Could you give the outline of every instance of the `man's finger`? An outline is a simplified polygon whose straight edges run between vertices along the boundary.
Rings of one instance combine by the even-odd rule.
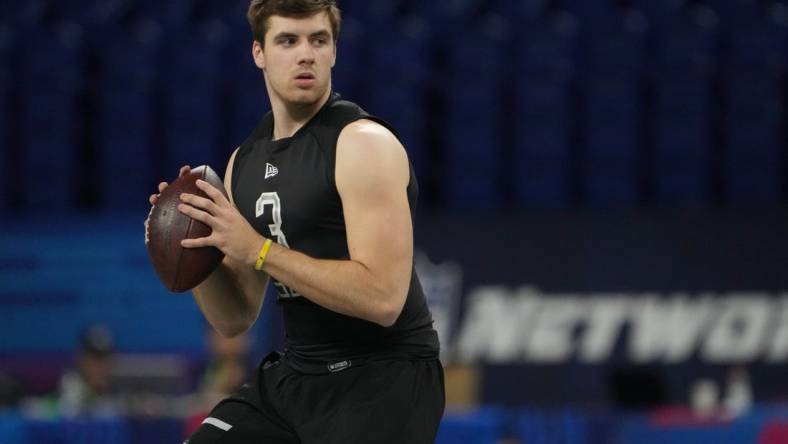
[[[192,239],[183,239],[180,244],[185,248],[196,248],[210,246],[215,246],[212,238],[210,236],[206,237]]]
[[[185,193],[180,194],[180,200],[197,208],[205,210],[212,215],[216,215],[218,210],[218,206],[211,200],[193,194]]]
[[[188,165],[185,165],[181,167],[179,171],[179,177],[183,176],[187,174],[188,174],[191,169],[192,168]]]
[[[178,204],[178,210],[190,217],[194,219],[202,222],[212,227],[213,220],[213,216],[206,212],[186,204]]]
[[[168,185],[168,183],[167,182],[160,182],[158,186],[159,193],[163,192],[165,188],[166,189]]]
[[[196,181],[196,185],[208,195],[215,203],[220,204],[224,204],[228,201],[223,194],[219,190],[209,183],[203,180],[199,179]]]

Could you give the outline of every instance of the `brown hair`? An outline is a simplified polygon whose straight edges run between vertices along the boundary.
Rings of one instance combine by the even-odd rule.
[[[303,18],[324,11],[328,13],[334,42],[337,40],[341,23],[341,13],[336,4],[336,0],[251,0],[247,13],[247,19],[251,27],[254,39],[264,46],[265,33],[268,29],[268,19],[275,14],[284,17]]]

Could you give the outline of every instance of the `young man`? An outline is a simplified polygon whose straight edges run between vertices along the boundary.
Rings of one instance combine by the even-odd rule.
[[[263,360],[256,375],[239,392],[218,404],[188,443],[432,443],[444,408],[443,370],[438,360],[439,344],[413,263],[413,215],[418,189],[405,150],[387,124],[331,92],[331,70],[335,62],[340,13],[333,0],[252,0],[247,14],[254,34],[252,56],[263,73],[272,109],[230,158],[224,180],[229,199],[204,181],[197,184],[211,199],[183,193],[180,211],[213,227],[210,237],[183,241],[184,247],[217,246],[226,256],[221,266],[193,291],[196,302],[212,326],[226,337],[246,331],[258,317],[269,275],[278,292],[278,301],[283,309],[287,336],[284,356],[273,353]]]

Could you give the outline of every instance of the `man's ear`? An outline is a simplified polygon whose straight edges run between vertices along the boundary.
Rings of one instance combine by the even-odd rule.
[[[336,63],[337,53],[337,47],[336,43],[334,43],[333,56],[331,65],[332,69],[334,67]]]
[[[257,67],[261,69],[261,70],[265,70],[265,63],[262,45],[255,39],[252,46],[252,53],[254,61]]]

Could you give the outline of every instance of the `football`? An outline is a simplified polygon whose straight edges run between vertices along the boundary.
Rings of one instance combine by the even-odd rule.
[[[192,289],[203,281],[218,267],[224,256],[220,250],[214,247],[185,248],[180,245],[182,240],[209,236],[212,231],[209,226],[182,213],[177,208],[180,203],[180,193],[188,193],[208,198],[206,194],[195,185],[198,178],[206,181],[226,195],[226,191],[220,178],[209,166],[205,165],[193,169],[170,184],[158,197],[150,213],[146,235],[148,253],[157,275],[167,289],[174,292],[182,292]]]

